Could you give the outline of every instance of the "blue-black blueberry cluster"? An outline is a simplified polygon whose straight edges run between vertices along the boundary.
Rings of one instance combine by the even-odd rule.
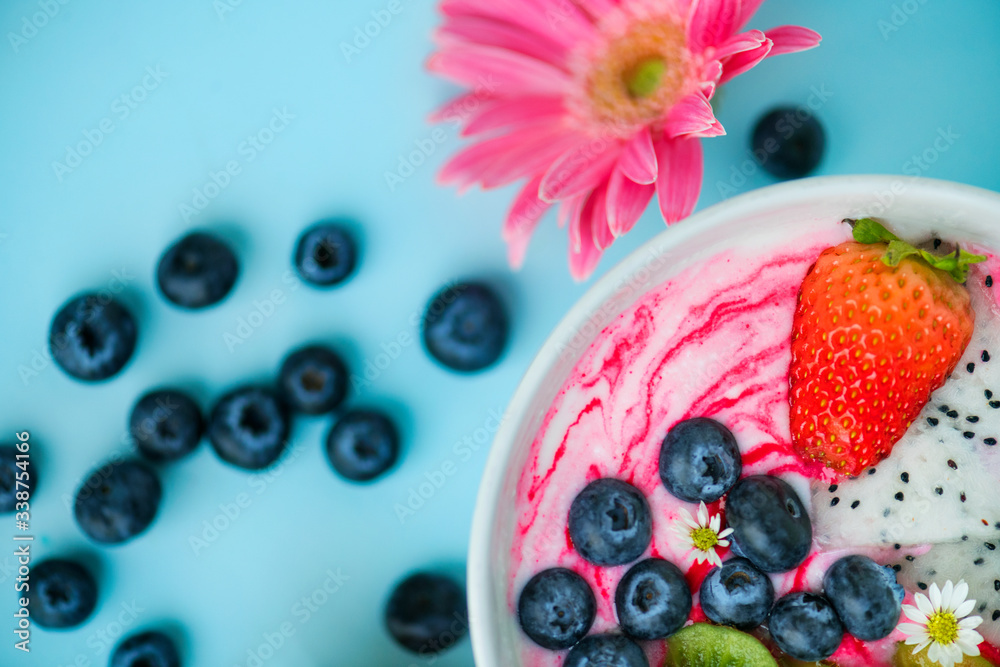
[[[422,656],[432,655],[450,648],[468,632],[468,616],[465,592],[462,586],[449,576],[430,572],[415,572],[398,583],[392,591],[385,608],[384,619],[388,632],[401,646],[412,652]]]
[[[509,322],[504,304],[493,288],[483,282],[464,282],[447,286],[434,295],[428,304],[423,319],[423,342],[429,354],[446,367],[461,372],[475,372],[488,368],[498,361],[506,346],[509,333]]]
[[[30,470],[29,457],[21,453],[16,445],[0,445],[0,513],[7,513],[25,509],[27,500],[34,491],[37,481],[34,471]]]
[[[751,145],[755,159],[767,172],[780,179],[793,179],[807,176],[817,168],[825,152],[826,138],[824,129],[810,109],[803,107],[781,107],[768,112],[758,122],[752,134]]]
[[[749,632],[766,625],[774,644],[792,658],[805,661],[821,661],[835,652],[847,631],[865,642],[887,637],[898,622],[903,594],[892,570],[860,555],[845,556],[830,567],[824,578],[824,593],[796,592],[777,599],[769,574],[793,570],[806,559],[812,544],[812,525],[804,505],[792,486],[777,477],[761,475],[742,476],[742,461],[736,438],[723,423],[699,416],[679,422],[668,431],[661,446],[658,473],[666,490],[686,502],[722,502],[731,534],[733,556],[708,572],[699,589],[700,606],[710,621]],[[632,565],[620,579],[615,590],[615,611],[622,634],[588,635],[596,613],[596,599],[587,581],[578,573],[558,566],[534,574],[519,594],[517,614],[522,629],[533,642],[552,651],[570,649],[564,664],[577,667],[604,665],[623,667],[646,666],[646,659],[636,641],[670,637],[686,623],[692,609],[692,596],[683,572],[674,564],[659,558],[648,558]],[[641,491],[625,481],[604,478],[592,481],[572,500],[567,529],[575,550],[587,561],[601,567],[634,563],[647,549],[651,540],[653,516]]]
[[[109,667],[180,667],[181,663],[179,652],[173,640],[165,633],[153,630],[139,633],[131,636],[122,641],[115,649],[110,658]]]
[[[239,272],[238,260],[233,250],[226,242],[214,235],[203,232],[192,232],[171,245],[160,259],[156,272],[157,286],[164,297],[173,304],[182,308],[195,310],[206,308],[222,301],[235,285]]]
[[[702,610],[711,621],[749,631],[766,624],[775,645],[795,660],[821,661],[836,651],[846,631],[865,641],[880,639],[890,634],[899,619],[903,590],[896,582],[894,572],[863,556],[848,556],[837,561],[824,577],[824,593],[796,592],[777,599],[768,573],[787,572],[797,567],[807,558],[812,546],[812,526],[806,508],[792,486],[775,476],[753,475],[741,478],[741,459],[735,438],[725,426],[711,419],[697,418],[680,422],[669,431],[661,448],[660,475],[666,489],[687,502],[723,500],[734,555],[706,575],[699,590]]]
[[[398,429],[387,413],[371,408],[342,409],[348,394],[349,369],[341,356],[325,345],[311,344],[292,351],[284,359],[274,384],[245,384],[229,390],[214,403],[207,417],[192,395],[177,387],[157,387],[139,397],[127,421],[141,458],[114,459],[89,472],[76,493],[73,511],[77,524],[88,537],[102,545],[122,544],[148,529],[156,516],[163,493],[156,466],[178,461],[193,453],[204,436],[222,461],[245,470],[262,470],[275,463],[286,448],[294,414],[335,416],[324,446],[332,467],[345,480],[368,483],[384,474],[395,464],[400,450]],[[68,375],[85,382],[105,381],[121,371],[133,355],[139,335],[136,319],[123,302],[103,292],[86,292],[63,304],[51,322],[49,343],[54,360]],[[463,372],[479,371],[495,363],[505,348],[509,329],[507,312],[495,291],[483,282],[448,284],[428,302],[422,322],[426,350],[446,367]],[[449,648],[468,631],[465,590],[448,576],[419,572],[398,583],[384,611],[387,630],[403,646],[424,656]],[[157,289],[168,302],[184,310],[202,310],[220,302],[231,292],[239,277],[240,263],[230,244],[212,233],[198,231],[177,240],[163,254],[155,270]],[[97,583],[86,567],[75,561],[53,558],[38,564],[32,572],[34,591],[30,612],[40,627],[67,628],[81,624],[92,614],[98,599]],[[359,253],[353,234],[342,221],[328,219],[303,231],[292,253],[293,266],[304,282],[322,289],[343,283],[355,272]],[[180,667],[181,661],[174,640],[160,631],[148,630],[124,639],[112,653],[110,667]],[[16,511],[20,492],[31,494],[37,476],[26,476],[15,446],[0,446],[0,512]]]
[[[42,627],[56,629],[75,627],[87,619],[96,608],[98,596],[96,581],[90,571],[77,562],[63,559],[48,559],[38,563],[32,568],[29,583],[31,595],[28,596],[28,608],[32,621]]]

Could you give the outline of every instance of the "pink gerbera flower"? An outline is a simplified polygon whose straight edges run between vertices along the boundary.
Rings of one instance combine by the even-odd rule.
[[[783,26],[766,31],[740,31],[763,0],[441,0],[445,21],[436,36],[440,49],[430,60],[428,68],[472,90],[439,110],[434,119],[455,121],[477,141],[454,156],[442,170],[440,180],[464,189],[476,183],[490,189],[527,178],[502,227],[512,266],[520,267],[531,234],[548,207],[558,204],[559,225],[569,224],[569,259],[572,276],[582,280],[593,271],[604,249],[636,223],[655,192],[668,225],[689,215],[697,202],[702,180],[702,152],[699,139],[725,134],[709,103],[719,85],[755,66],[766,57],[813,48],[821,41],[817,33],[798,26]]]

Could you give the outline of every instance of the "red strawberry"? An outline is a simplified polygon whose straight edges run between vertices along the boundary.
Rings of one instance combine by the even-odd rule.
[[[819,461],[839,474],[856,475],[885,458],[935,391],[955,368],[971,338],[974,316],[969,296],[963,284],[969,264],[986,259],[960,250],[942,258],[905,243],[872,220],[853,222],[855,240],[824,250],[801,284],[793,325],[790,374],[791,431],[794,448],[803,459]]]

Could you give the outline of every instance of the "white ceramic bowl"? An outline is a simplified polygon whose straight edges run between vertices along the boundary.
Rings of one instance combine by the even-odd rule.
[[[474,515],[468,562],[468,582],[470,623],[476,667],[521,667],[519,644],[523,640],[514,615],[508,605],[509,555],[516,518],[513,512],[516,486],[541,420],[576,362],[605,325],[635,302],[644,292],[700,259],[764,235],[800,235],[813,226],[852,217],[884,217],[899,235],[919,238],[932,232],[1000,248],[1000,194],[954,183],[897,176],[840,176],[801,180],[759,189],[703,210],[648,241],[590,288],[559,324],[539,352],[513,396],[493,444],[482,479]]]

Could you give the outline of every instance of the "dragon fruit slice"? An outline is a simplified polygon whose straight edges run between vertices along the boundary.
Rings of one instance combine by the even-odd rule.
[[[963,537],[980,542],[1000,539],[1000,355],[1000,323],[993,298],[971,276],[970,289],[977,320],[973,338],[951,378],[931,396],[931,400],[885,461],[858,477],[829,486],[819,483],[813,484],[814,533],[817,544],[824,548],[879,545],[912,545],[960,541]]]
[[[948,580],[956,582],[964,579],[970,588],[970,597],[976,600],[975,613],[983,617],[983,623],[976,629],[987,641],[995,645],[1000,644],[1000,538],[989,541],[971,539],[955,543],[935,545],[923,555],[909,555],[900,560],[897,580],[908,590],[925,591],[933,581],[941,586]]]

